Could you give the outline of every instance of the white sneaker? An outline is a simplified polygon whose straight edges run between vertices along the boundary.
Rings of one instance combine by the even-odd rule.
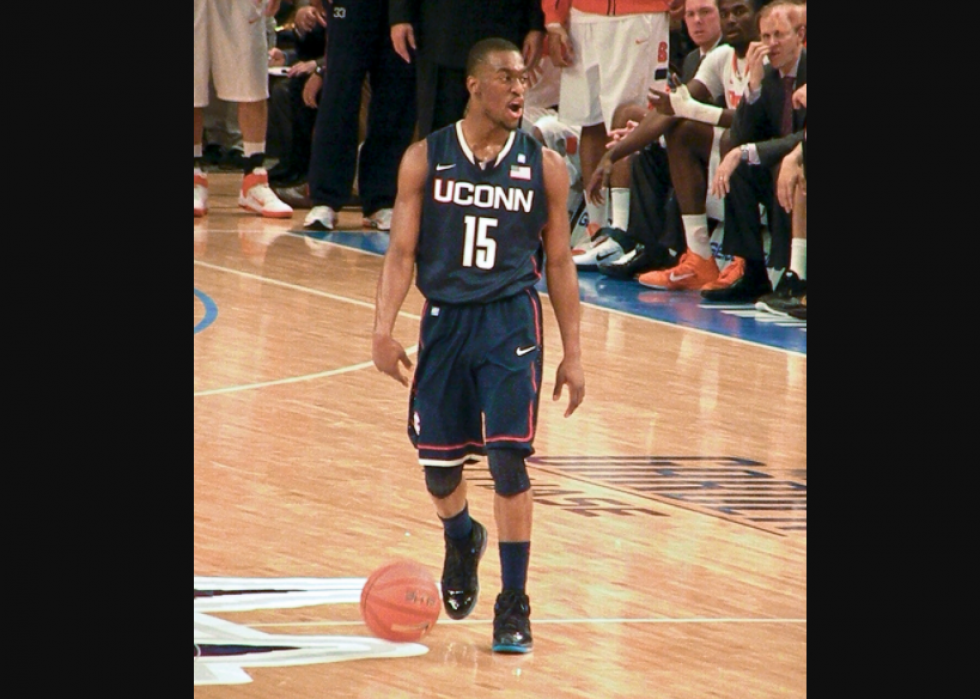
[[[608,264],[617,260],[624,255],[624,249],[614,238],[610,237],[596,246],[589,249],[578,255],[573,255],[573,260],[577,268],[582,269],[597,269],[599,263]]]
[[[384,208],[377,211],[367,218],[363,219],[363,226],[370,227],[382,231],[390,231],[393,211],[391,208]]]
[[[267,218],[288,218],[292,216],[294,210],[279,199],[269,186],[267,172],[264,168],[257,168],[243,178],[242,189],[239,198],[239,206]]]
[[[205,215],[207,211],[208,187],[207,176],[198,168],[194,168],[194,217],[201,217]]]
[[[330,206],[316,206],[311,209],[304,220],[304,227],[314,230],[333,230],[336,224],[337,218],[337,214]]]

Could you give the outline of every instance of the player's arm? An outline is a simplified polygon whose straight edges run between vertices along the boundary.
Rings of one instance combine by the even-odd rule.
[[[669,93],[653,88],[649,90],[651,99],[656,99],[657,105],[657,113],[684,118],[724,128],[730,127],[734,113],[733,109],[719,107],[712,103],[713,98],[708,88],[700,80],[693,79],[685,85],[680,86],[675,92]]]
[[[377,287],[375,317],[372,342],[372,356],[376,368],[407,386],[408,378],[400,372],[399,362],[409,369],[413,365],[403,347],[392,335],[395,321],[413,280],[427,168],[426,144],[422,139],[408,148],[400,164],[396,199],[393,210],[389,241]]]
[[[569,401],[564,417],[570,416],[582,402],[585,392],[584,373],[581,360],[580,333],[580,306],[577,270],[572,259],[570,239],[570,226],[567,209],[567,199],[569,191],[569,180],[566,166],[561,156],[546,147],[543,151],[544,179],[548,210],[548,220],[542,233],[546,258],[545,269],[548,291],[559,328],[563,350],[563,358],[557,370],[553,399],[558,400],[561,396],[563,386],[567,385],[569,389]]]

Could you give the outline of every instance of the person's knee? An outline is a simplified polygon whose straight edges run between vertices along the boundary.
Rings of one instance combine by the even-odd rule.
[[[426,487],[429,493],[435,497],[441,499],[446,498],[454,492],[460,484],[462,479],[463,465],[453,466],[449,467],[443,466],[428,466],[424,466]]]
[[[638,123],[642,120],[647,111],[644,108],[633,104],[623,104],[615,109],[611,123],[612,128],[617,129],[626,127],[628,121],[634,121]]]
[[[488,454],[489,468],[494,481],[494,488],[496,493],[503,496],[513,496],[530,490],[531,486],[525,463],[525,452],[515,449],[489,449]]]

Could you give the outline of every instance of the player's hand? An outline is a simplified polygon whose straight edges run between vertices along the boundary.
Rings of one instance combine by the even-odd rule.
[[[399,364],[404,365],[406,369],[411,369],[413,365],[402,345],[389,335],[374,335],[372,345],[372,355],[375,366],[380,371],[390,376],[407,387],[409,382],[407,377],[401,373]]]
[[[570,38],[564,27],[559,26],[548,29],[548,51],[553,63],[560,68],[572,65],[575,57]]]
[[[660,113],[667,116],[673,116],[678,113],[672,101],[673,97],[671,93],[652,87],[648,88],[648,103]],[[679,103],[683,103],[685,97],[689,98],[689,94],[682,95],[678,93],[676,96]],[[687,91],[687,87],[683,85],[678,88],[678,91],[682,90]]]
[[[804,85],[798,88],[793,94],[791,100],[794,109],[806,108],[806,83]]]
[[[601,205],[605,203],[605,197],[604,193],[609,186],[613,162],[609,150],[603,155],[592,174],[590,179],[586,186],[585,195],[590,202],[597,205]]]
[[[538,66],[543,50],[545,33],[539,30],[530,30],[524,40],[522,50],[522,54],[525,66],[529,73],[533,72]]]
[[[610,130],[608,133],[610,139],[606,145],[607,149],[611,148],[614,144],[625,137],[634,129],[638,126],[638,122],[633,120],[628,120],[625,127]]]
[[[716,175],[711,184],[711,194],[722,200],[726,196],[730,189],[730,179],[731,175],[738,166],[740,162],[740,148],[732,148],[722,159],[716,171]]]
[[[414,29],[410,23],[398,23],[391,26],[390,33],[391,39],[395,52],[407,63],[412,63],[409,47],[413,52],[417,48],[414,33]]]
[[[557,401],[561,397],[563,386],[567,385],[569,389],[569,400],[564,416],[568,417],[573,414],[585,397],[585,386],[584,373],[580,361],[572,361],[566,358],[561,363],[556,372],[556,383],[552,400]]]
[[[318,107],[318,98],[323,82],[323,78],[315,73],[311,73],[305,82],[302,93],[302,97],[304,104],[308,107],[315,109]]]

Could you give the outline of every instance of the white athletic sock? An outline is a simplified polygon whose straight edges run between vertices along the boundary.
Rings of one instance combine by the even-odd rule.
[[[263,141],[254,143],[247,142],[243,142],[244,157],[247,158],[254,154],[261,153],[265,154],[266,143]]]
[[[806,280],[806,238],[793,238],[791,241],[791,254],[790,269],[795,272],[800,279]]]
[[[629,219],[630,189],[617,187],[611,189],[611,193],[612,227],[625,231],[627,230]]]
[[[194,144],[194,158],[199,158],[203,157],[203,144]]]
[[[598,225],[600,228],[608,225],[606,218],[606,205],[596,205],[587,201],[586,208],[588,215],[590,224],[594,223]]]
[[[688,249],[704,259],[712,258],[706,213],[697,215],[682,215],[682,222]]]

